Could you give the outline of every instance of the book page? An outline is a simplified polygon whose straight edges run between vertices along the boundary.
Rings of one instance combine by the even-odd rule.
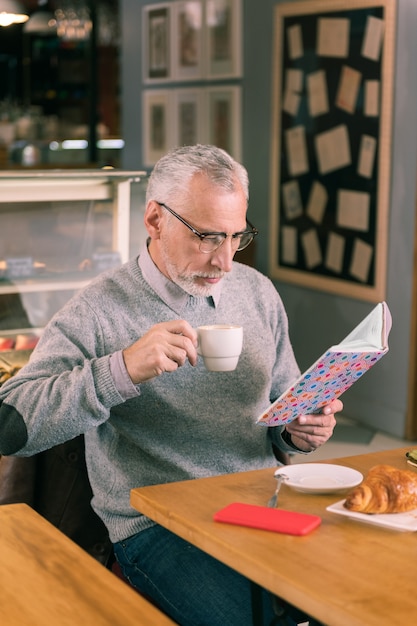
[[[353,349],[361,345],[364,349],[373,347],[380,349],[386,348],[388,344],[387,340],[392,323],[388,307],[384,301],[377,305],[345,338],[341,343],[331,348],[334,349]]]

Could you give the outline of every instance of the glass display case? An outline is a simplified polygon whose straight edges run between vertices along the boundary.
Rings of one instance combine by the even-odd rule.
[[[40,170],[0,172],[0,350],[33,348],[43,328],[56,311],[76,292],[102,271],[119,265],[138,253],[146,237],[143,219],[147,178],[144,172],[105,169],[101,170]]]

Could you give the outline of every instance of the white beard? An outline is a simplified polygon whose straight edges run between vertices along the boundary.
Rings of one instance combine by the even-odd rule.
[[[182,288],[185,292],[195,297],[207,297],[212,295],[215,285],[200,285],[196,283],[196,279],[201,278],[222,278],[224,274],[223,272],[211,273],[203,272],[199,274],[187,275],[181,274],[175,263],[172,262],[165,253],[163,248],[162,254],[164,265],[168,273],[169,279]]]

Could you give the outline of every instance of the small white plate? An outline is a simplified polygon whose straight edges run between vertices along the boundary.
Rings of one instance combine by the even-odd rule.
[[[322,494],[325,493],[333,493],[346,490],[352,488],[362,482],[364,476],[359,472],[346,466],[317,463],[303,463],[282,467],[275,471],[275,475],[283,474],[289,478],[284,483],[298,492]]]
[[[343,506],[345,500],[342,500],[328,507],[327,510],[336,514],[348,517],[354,520],[376,525],[395,530],[404,531],[417,531],[417,509],[404,513],[378,514],[374,514],[374,515],[350,511]]]

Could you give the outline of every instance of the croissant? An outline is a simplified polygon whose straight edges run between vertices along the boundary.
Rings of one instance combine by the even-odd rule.
[[[344,506],[351,511],[370,514],[393,513],[401,513],[417,508],[417,474],[409,470],[401,470],[391,466],[381,464],[373,467],[361,484],[356,487],[347,495]]]

